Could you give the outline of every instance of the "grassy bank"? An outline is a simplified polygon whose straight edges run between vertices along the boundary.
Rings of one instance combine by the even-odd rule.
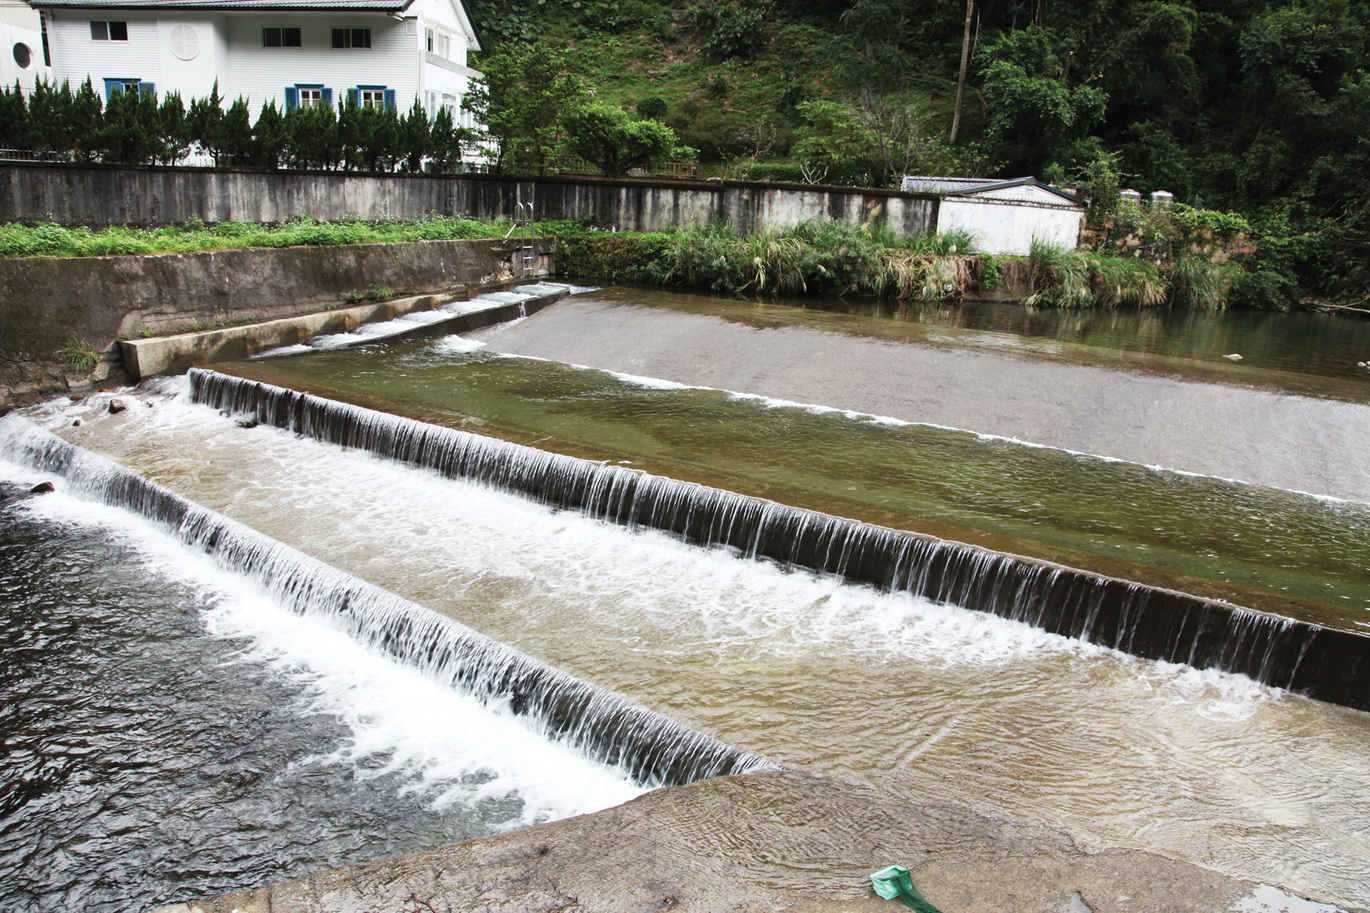
[[[747,292],[804,295],[883,297],[922,302],[1007,294],[1029,306],[1066,308],[1095,306],[1270,307],[1283,303],[1237,263],[1218,265],[1203,256],[1159,257],[1107,252],[1095,253],[1036,245],[1028,257],[1001,257],[974,252],[970,236],[958,234],[900,238],[883,229],[853,229],[831,220],[810,220],[785,230],[740,235],[720,225],[647,233],[594,231],[582,220],[535,222],[534,234],[558,237],[557,267],[564,275],[672,286],[726,293]],[[243,248],[501,238],[510,223],[456,218],[415,221],[327,222],[301,219],[275,225],[243,222],[175,225],[153,229],[65,227],[53,224],[0,226],[0,257],[75,257],[154,254]]]
[[[1197,255],[1159,261],[1124,254],[1092,253],[1036,244],[1028,257],[1000,257],[975,252],[965,235],[933,235],[903,240],[877,230],[850,229],[833,222],[812,221],[787,230],[740,236],[721,226],[658,233],[578,234],[558,238],[557,267],[564,275],[685,287],[716,292],[757,292],[796,295],[854,295],[930,302],[1008,293],[1028,306],[1070,308],[1117,305],[1210,308],[1260,305],[1266,300],[1247,291],[1248,276],[1238,264],[1219,265]]]
[[[369,243],[395,243],[432,240],[456,240],[503,237],[510,224],[457,218],[440,218],[420,221],[328,222],[300,219],[274,225],[248,222],[225,222],[210,226],[194,223],[149,229],[114,227],[95,229],[48,224],[26,225],[12,223],[0,226],[0,257],[74,257],[157,254],[246,248]]]

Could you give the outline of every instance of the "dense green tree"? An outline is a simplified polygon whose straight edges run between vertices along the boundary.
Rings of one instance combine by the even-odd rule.
[[[993,154],[1001,158],[1010,174],[1039,174],[1047,164],[1070,158],[1078,159],[1094,157],[1077,153],[1073,147],[1090,136],[1091,129],[1102,121],[1107,101],[1106,93],[1091,85],[1071,85],[1063,58],[1057,53],[1051,32],[1035,26],[999,36],[981,54],[982,90],[989,110],[987,136]]]
[[[253,142],[252,161],[254,165],[272,170],[278,169],[285,154],[289,141],[289,132],[283,116],[273,100],[262,108],[253,127]]]
[[[213,84],[210,96],[191,100],[188,112],[188,127],[195,143],[206,153],[214,157],[216,164],[225,153],[226,136],[224,128],[224,111],[217,81]]]
[[[28,149],[33,146],[29,126],[28,105],[17,81],[12,90],[0,87],[0,148],[9,149]]]
[[[295,168],[318,169],[332,169],[337,167],[341,159],[341,143],[339,138],[337,113],[331,105],[294,107],[285,114],[284,125],[287,136],[285,155],[289,165]]]
[[[432,140],[432,127],[426,112],[417,97],[410,109],[400,123],[398,133],[398,153],[402,157],[404,170],[413,173],[422,172],[425,159],[431,154]]]
[[[155,156],[157,161],[162,164],[173,164],[181,160],[188,152],[192,141],[189,118],[183,100],[178,92],[170,92],[163,98],[157,116],[159,147]]]
[[[71,95],[67,83],[60,88],[40,78],[36,82],[28,100],[30,145],[38,152],[50,151],[63,152],[68,150],[69,130],[71,115]],[[91,126],[91,135],[98,133],[101,125],[98,118]]]
[[[468,139],[468,131],[455,125],[451,113],[445,108],[440,108],[434,118],[429,132],[429,150],[431,170],[438,173],[445,173],[453,170],[462,159],[463,150]]]
[[[147,164],[155,160],[161,149],[157,102],[152,92],[145,92],[134,89],[116,90],[110,93],[97,143],[105,161],[120,164]]]
[[[667,161],[678,148],[676,133],[666,125],[651,119],[635,120],[622,110],[610,105],[592,103],[581,107],[567,117],[565,147],[570,153],[591,162],[609,177],[620,177],[633,168],[647,167]]]
[[[565,114],[579,107],[587,96],[583,84],[572,68],[567,49],[549,40],[540,40],[525,47],[511,46],[481,61],[485,79],[475,83],[463,103],[486,127],[496,146],[497,167],[506,173],[544,174],[561,139]]]
[[[75,93],[68,93],[69,101],[64,103],[65,111],[60,123],[62,147],[72,151],[78,160],[87,161],[93,160],[102,150],[90,139],[98,131],[103,119],[104,104],[88,77]]]
[[[220,127],[220,154],[231,158],[234,164],[245,164],[251,162],[254,152],[254,140],[250,110],[245,99],[239,97],[225,110]]]
[[[399,152],[399,121],[393,108],[386,106],[360,106],[350,97],[339,109],[338,134],[343,156],[344,167],[350,170],[361,170],[373,172],[390,171]]]

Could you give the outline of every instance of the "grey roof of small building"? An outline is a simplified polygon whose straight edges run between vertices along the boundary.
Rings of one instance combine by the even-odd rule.
[[[905,176],[901,185],[906,192],[928,193],[949,196],[969,196],[990,191],[1023,186],[1031,186],[1045,190],[1075,204],[1084,205],[1084,200],[1030,176],[1011,179],[958,178],[921,176]]]
[[[313,11],[331,11],[336,10],[392,13],[406,10],[414,0],[29,0],[34,8],[101,9],[151,10],[178,9],[239,11],[268,10]]]

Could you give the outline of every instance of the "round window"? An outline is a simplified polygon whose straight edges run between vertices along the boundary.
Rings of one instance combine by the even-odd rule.
[[[170,43],[172,52],[177,58],[187,61],[194,59],[198,55],[200,48],[200,41],[197,31],[189,25],[179,24],[172,29],[170,36]]]
[[[30,65],[32,61],[32,51],[26,44],[20,43],[16,43],[13,48],[13,56],[15,61],[21,69],[27,69]]]

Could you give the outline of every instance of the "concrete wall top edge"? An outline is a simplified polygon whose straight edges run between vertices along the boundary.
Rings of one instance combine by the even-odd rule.
[[[591,176],[490,174],[484,173],[446,174],[375,172],[329,170],[275,170],[241,167],[197,166],[144,166],[70,162],[41,162],[16,160],[0,162],[0,168],[33,169],[58,169],[72,171],[203,174],[248,174],[285,180],[300,176],[428,182],[435,181],[504,182],[587,185],[610,187],[659,187],[677,189],[708,190],[720,188],[736,188],[825,193],[910,199],[937,200],[936,194],[888,189],[845,186],[758,182],[726,179],[614,178]]]

